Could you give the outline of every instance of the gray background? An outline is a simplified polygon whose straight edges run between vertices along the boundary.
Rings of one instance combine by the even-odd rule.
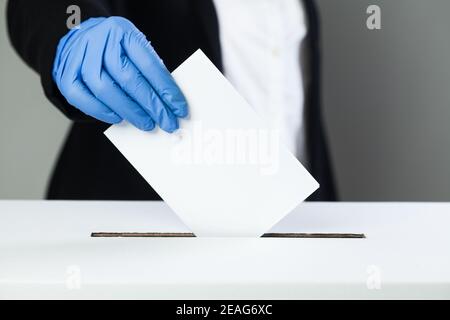
[[[318,0],[322,18],[324,71],[323,76],[323,102],[328,134],[331,144],[333,163],[342,200],[385,200],[450,201],[450,18],[450,1],[446,0],[373,0]],[[46,183],[68,126],[69,122],[47,102],[42,93],[38,77],[22,63],[12,50],[6,37],[4,11],[6,0],[0,0],[0,192],[0,199],[38,199],[43,197]],[[382,10],[382,31],[369,31],[366,27],[366,9],[369,4],[379,4]]]

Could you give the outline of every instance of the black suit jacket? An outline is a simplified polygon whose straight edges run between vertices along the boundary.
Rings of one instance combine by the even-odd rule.
[[[32,0],[13,0],[8,2],[8,26],[11,42],[24,61],[40,74],[44,91],[49,100],[70,119],[73,123],[51,179],[48,192],[48,199],[145,200],[161,199],[157,194],[103,135],[108,126],[85,115],[69,104],[60,93],[52,79],[51,72],[58,42],[67,32],[66,21],[68,17],[66,13],[67,7],[74,4],[80,6],[83,20],[93,17],[122,16],[132,21],[148,38],[169,69],[173,70],[200,47],[219,69],[223,69],[217,17],[212,0]],[[310,171],[322,186],[309,200],[332,200],[336,198],[327,149],[322,126],[319,90],[319,37],[317,16],[312,0],[304,0],[309,22],[309,31],[308,42],[310,57],[308,65],[311,77],[306,100],[307,146]]]

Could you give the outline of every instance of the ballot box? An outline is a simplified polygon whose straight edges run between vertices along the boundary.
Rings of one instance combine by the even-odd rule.
[[[381,299],[450,298],[450,204],[440,203],[303,203],[268,232],[274,233],[335,234],[364,234],[364,238],[232,238],[154,237],[150,238],[106,237],[90,237],[95,232],[125,233],[173,233],[186,234],[191,232],[163,202],[57,202],[35,201],[2,201],[0,205],[0,299],[99,299],[103,298],[122,299]]]

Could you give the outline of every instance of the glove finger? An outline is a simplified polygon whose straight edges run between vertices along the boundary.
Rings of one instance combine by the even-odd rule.
[[[115,83],[108,73],[102,67],[102,62],[106,40],[100,41],[95,41],[89,42],[87,46],[81,69],[82,78],[85,84],[96,97],[120,116],[141,130],[148,131],[153,129],[155,125],[151,117]]]
[[[151,85],[159,96],[170,110],[178,117],[186,117],[188,114],[188,106],[185,97],[175,82],[175,81],[153,48],[147,40],[144,34],[138,31],[132,33],[122,41],[122,45],[127,54],[130,59]]]
[[[79,78],[80,69],[83,55],[85,49],[83,46],[79,46],[76,50],[72,51],[70,55],[55,68],[54,73],[54,78],[57,85],[62,94],[70,104],[86,114],[106,123],[114,124],[122,121],[122,118],[95,97]]]
[[[122,118],[126,120],[136,127],[141,130],[148,131],[154,129],[155,125],[153,119],[134,101],[122,91],[107,73],[103,71],[100,75],[98,79],[92,79],[88,78],[83,80],[87,83],[89,88],[99,100],[110,108]]]
[[[119,123],[123,120],[120,116],[99,100],[93,96],[89,89],[80,81],[78,81],[73,84],[74,90],[77,92],[72,97],[66,98],[70,104],[78,108],[84,113],[101,121],[106,123],[113,124]],[[80,108],[76,106],[88,106],[88,108],[84,107]]]
[[[178,121],[176,117],[166,106],[155,92],[151,86],[122,50],[121,46],[115,41],[109,41],[107,47],[104,57],[104,65],[106,70],[113,79],[123,90],[146,111],[161,129],[170,133],[178,129]]]

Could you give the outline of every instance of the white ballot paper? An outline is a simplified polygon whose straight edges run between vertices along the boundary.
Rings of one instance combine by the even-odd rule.
[[[317,182],[279,140],[279,132],[268,125],[237,92],[200,49],[173,72],[173,76],[188,101],[190,116],[186,119],[180,120],[180,129],[172,135],[158,129],[148,132],[141,131],[127,123],[115,124],[104,133],[119,150],[190,229],[198,237],[257,237],[266,232],[318,188]]]

